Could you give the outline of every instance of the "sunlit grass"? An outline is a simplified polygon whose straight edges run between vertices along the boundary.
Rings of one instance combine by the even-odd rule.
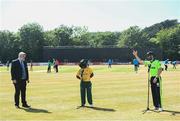
[[[14,88],[11,82],[10,77],[10,73],[6,69],[6,67],[0,67],[0,120],[106,120],[139,120],[143,121],[147,120],[149,121],[156,120],[165,121],[180,120],[180,114],[172,115],[172,113],[166,112],[157,113],[155,112],[147,112],[146,114],[142,114],[142,110],[146,109],[147,95],[147,68],[141,65],[139,72],[136,74],[133,70],[133,66],[129,65],[118,65],[108,69],[108,66],[92,66],[95,75],[92,80],[93,86],[93,98],[94,106],[98,107],[97,109],[85,108],[76,109],[80,104],[79,81],[75,77],[76,74],[79,68],[78,66],[60,66],[59,73],[55,73],[52,68],[52,73],[46,73],[47,66],[35,67],[34,66],[33,71],[30,71],[30,83],[27,87],[27,97],[28,103],[34,108],[30,110],[24,109],[17,109],[14,107],[13,100]],[[164,71],[162,75],[163,79],[163,101],[164,109],[174,111],[180,111],[180,70],[179,66],[175,71],[170,65],[169,71]],[[153,110],[152,100],[150,100],[150,105]]]

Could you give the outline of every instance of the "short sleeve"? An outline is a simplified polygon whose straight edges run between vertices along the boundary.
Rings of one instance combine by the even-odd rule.
[[[80,76],[80,70],[79,70],[76,75],[76,76]]]
[[[150,61],[144,61],[144,65],[147,66],[150,64]]]
[[[93,72],[93,71],[90,67],[89,69],[89,73],[92,74]]]

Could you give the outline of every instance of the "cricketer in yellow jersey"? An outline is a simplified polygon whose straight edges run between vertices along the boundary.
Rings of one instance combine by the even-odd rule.
[[[83,59],[81,60],[79,65],[81,69],[78,70],[80,71],[78,71],[76,76],[80,81],[81,79],[80,85],[81,101],[81,106],[84,107],[86,103],[86,92],[87,94],[87,99],[90,106],[93,107],[92,94],[92,84],[90,80],[94,75],[92,69],[89,67],[88,60]]]

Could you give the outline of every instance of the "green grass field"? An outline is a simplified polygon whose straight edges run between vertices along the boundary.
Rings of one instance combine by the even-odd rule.
[[[92,80],[93,86],[93,100],[95,108],[82,108],[76,109],[80,104],[80,97],[79,80],[76,79],[75,76],[78,70],[78,66],[61,66],[59,74],[54,72],[47,74],[46,71],[46,67],[34,67],[34,70],[30,74],[30,82],[27,87],[27,102],[31,105],[32,109],[16,109],[13,102],[14,88],[11,82],[10,78],[10,74],[5,67],[0,67],[0,120],[6,121],[11,120],[36,120],[34,121],[43,120],[108,120],[121,120],[144,121],[151,121],[155,120],[160,121],[166,121],[180,120],[180,69],[178,66],[176,70],[173,70],[171,66],[168,71],[163,71],[162,75],[163,81],[163,108],[168,111],[160,112],[147,111],[144,115],[142,111],[146,109],[147,99],[147,68],[141,65],[139,72],[136,74],[133,70],[133,66],[129,65],[117,65],[109,69],[105,66],[90,66],[93,68],[95,76]],[[152,103],[152,99],[150,97],[150,108],[153,109]],[[172,112],[176,112],[173,116]]]

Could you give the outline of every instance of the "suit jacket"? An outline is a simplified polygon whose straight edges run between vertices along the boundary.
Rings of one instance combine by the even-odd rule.
[[[12,80],[16,80],[18,83],[21,79],[22,81],[22,67],[20,63],[19,59],[14,60],[12,61],[11,70],[11,78]],[[27,64],[24,60],[25,74],[26,72],[26,79],[24,80],[29,80],[29,77]]]

